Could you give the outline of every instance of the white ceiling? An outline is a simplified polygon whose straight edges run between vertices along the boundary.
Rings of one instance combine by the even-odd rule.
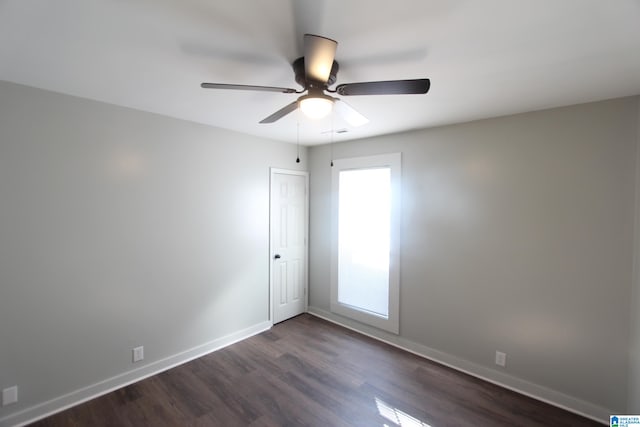
[[[337,83],[429,77],[432,84],[428,95],[376,96],[347,97],[347,102],[371,120],[360,128],[350,128],[336,116],[333,129],[347,128],[348,132],[335,135],[335,141],[345,140],[616,97],[640,94],[640,0],[348,0],[0,0],[0,79],[179,118],[277,140],[296,142],[296,123],[300,121],[300,142],[307,145],[330,142],[331,118],[315,122],[294,113],[271,125],[257,122],[296,99],[296,94],[210,90],[200,89],[200,82],[209,82],[296,87],[290,63],[302,54],[303,33],[313,33],[339,41],[336,59],[340,65]]]

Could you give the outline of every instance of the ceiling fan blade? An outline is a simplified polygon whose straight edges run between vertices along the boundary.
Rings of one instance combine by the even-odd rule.
[[[305,72],[307,79],[326,84],[330,76],[330,73],[332,68],[337,47],[337,41],[316,35],[304,34],[304,52]]]
[[[274,87],[266,86],[241,85],[233,84],[209,83],[202,83],[200,87],[207,89],[221,89],[240,90],[263,91],[271,92],[290,93],[296,93],[296,90],[291,88]]]
[[[294,111],[298,108],[298,102],[297,100],[293,102],[282,108],[258,123],[262,124],[273,123],[278,120],[290,113]]]
[[[400,94],[426,94],[430,87],[430,79],[415,79],[413,80],[401,80],[389,81],[367,82],[342,84],[337,86],[335,91],[339,94],[344,96],[361,95],[377,95]]]
[[[337,98],[334,104],[334,108],[337,113],[351,126],[356,127],[363,125],[369,122],[369,120],[344,101]]]

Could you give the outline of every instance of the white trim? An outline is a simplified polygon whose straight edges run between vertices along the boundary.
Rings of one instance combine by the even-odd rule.
[[[428,347],[397,335],[392,334],[367,326],[316,307],[309,307],[308,313],[315,316],[416,355],[504,388],[568,411],[609,426],[609,415],[615,413],[614,411],[537,384],[524,380]]]
[[[0,427],[23,426],[105,394],[195,359],[270,329],[272,324],[268,321],[264,321],[257,324],[185,351],[151,363],[82,388],[61,396],[14,413],[0,419]]]
[[[273,282],[273,258],[275,255],[272,239],[272,229],[271,224],[274,213],[273,211],[274,207],[272,203],[272,188],[273,178],[275,174],[284,174],[301,176],[305,176],[305,233],[304,237],[305,241],[305,271],[303,275],[304,279],[305,306],[304,311],[308,311],[309,285],[309,230],[309,171],[292,170],[276,168],[270,168],[269,195],[269,319],[272,326],[274,317],[273,312],[274,301]]]
[[[330,307],[332,312],[339,314],[386,331],[399,334],[400,250],[401,187],[401,176],[402,154],[398,152],[371,156],[335,159],[332,171],[331,200],[331,236]],[[392,197],[391,206],[391,221],[390,228],[391,232],[389,278],[389,310],[387,318],[363,311],[338,301],[338,235],[339,173],[345,170],[377,168],[375,167],[389,167],[391,174]]]

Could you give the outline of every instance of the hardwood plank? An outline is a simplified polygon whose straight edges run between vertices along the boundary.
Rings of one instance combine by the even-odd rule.
[[[271,330],[185,364],[34,423],[34,427],[83,426],[101,427],[174,426],[251,426],[255,427],[290,426],[457,426],[600,426],[598,423],[472,377],[309,315],[303,315],[274,326]]]

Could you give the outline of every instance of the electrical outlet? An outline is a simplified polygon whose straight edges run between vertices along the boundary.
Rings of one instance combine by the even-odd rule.
[[[132,350],[133,356],[133,363],[141,361],[144,359],[144,347],[142,346],[138,346],[140,347],[137,347]]]
[[[506,357],[507,357],[506,353],[498,351],[496,351],[495,358],[495,364],[502,367],[506,367]]]
[[[7,388],[2,391],[2,406],[6,406],[18,402],[18,388],[17,386],[14,386]]]

